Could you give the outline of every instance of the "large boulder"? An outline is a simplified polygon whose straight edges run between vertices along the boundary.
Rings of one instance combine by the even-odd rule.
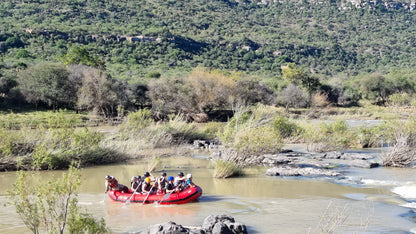
[[[211,215],[206,218],[203,223],[202,227],[200,226],[185,227],[174,222],[170,222],[159,224],[154,225],[148,228],[147,234],[181,234],[185,233],[190,234],[242,234],[246,234],[247,230],[245,225],[237,222],[235,222],[234,218],[228,215],[223,214],[221,215]]]
[[[183,226],[170,221],[170,222],[159,224],[150,227],[147,234],[173,234],[186,233],[190,233],[190,230],[187,228],[183,227]]]
[[[211,215],[206,218],[205,219],[203,223],[202,227],[207,233],[220,234],[229,234],[227,233],[234,234],[246,234],[247,232],[246,226],[240,223],[236,222],[235,222],[234,218],[228,215],[223,214],[221,215]]]

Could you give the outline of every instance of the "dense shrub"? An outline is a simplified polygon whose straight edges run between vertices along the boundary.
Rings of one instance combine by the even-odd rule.
[[[76,102],[76,85],[71,83],[69,79],[69,72],[66,67],[61,64],[57,64],[43,63],[29,68],[18,73],[18,78],[19,88],[28,102],[35,103],[42,102],[55,109],[58,108],[73,107]]]
[[[318,152],[323,152],[328,151],[345,149],[350,147],[355,144],[355,139],[354,135],[349,128],[346,123],[342,120],[327,123],[323,122],[319,126],[309,125],[305,130],[304,135],[305,139],[308,143],[308,150]]]
[[[404,120],[399,120],[395,119],[395,120],[386,121],[385,134],[389,137],[393,138],[393,146],[391,150],[387,152],[384,156],[383,163],[384,166],[401,167],[412,166],[416,163],[416,119]]]
[[[199,112],[207,113],[216,108],[226,108],[230,106],[230,96],[233,92],[235,85],[235,81],[229,76],[225,74],[218,71],[209,71],[202,69],[195,69],[189,76],[186,80],[186,82],[192,89],[196,103],[198,107]]]
[[[249,109],[245,108],[240,109],[240,111],[236,112],[233,118],[226,125],[223,132],[219,133],[219,138],[225,145],[234,149],[240,153],[247,155],[253,154],[257,155],[265,153],[272,153],[277,152],[281,149],[283,140],[278,127],[273,128],[273,119],[277,113],[276,109],[272,107],[267,107],[262,105],[258,105],[249,112]],[[276,125],[278,124],[278,120],[276,120]]]
[[[291,107],[292,108],[297,108],[306,107],[309,105],[310,101],[309,95],[301,88],[292,84],[290,84],[285,88],[283,89],[277,98],[277,104],[284,106],[287,109]]]
[[[178,114],[199,113],[198,107],[193,89],[182,79],[158,79],[152,80],[149,84],[149,98],[151,99],[152,107],[152,111],[154,115],[157,119],[166,119],[171,114]]]

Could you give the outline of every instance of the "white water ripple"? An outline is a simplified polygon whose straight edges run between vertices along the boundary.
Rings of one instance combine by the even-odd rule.
[[[416,184],[414,183],[410,183],[410,182],[405,185],[399,186],[392,189],[392,192],[400,196],[405,199],[409,199],[412,200],[416,199]]]

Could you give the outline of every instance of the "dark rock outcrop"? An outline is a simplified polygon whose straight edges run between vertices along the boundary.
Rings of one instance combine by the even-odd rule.
[[[198,234],[247,234],[247,229],[245,225],[237,222],[236,223],[234,218],[228,215],[223,214],[221,215],[211,215],[206,218],[203,222],[202,227],[185,227],[174,222],[170,222],[154,225],[149,228],[147,232],[149,234],[177,234],[181,233]]]

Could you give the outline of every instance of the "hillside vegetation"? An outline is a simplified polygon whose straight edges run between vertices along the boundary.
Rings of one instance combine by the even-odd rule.
[[[151,107],[154,119],[168,119],[169,114],[185,114],[188,120],[207,121],[214,111],[229,111],[237,107],[256,104],[279,105],[286,108],[338,106],[356,105],[365,98],[374,104],[407,106],[416,105],[415,93],[416,83],[414,35],[416,30],[415,12],[405,7],[386,8],[382,3],[359,8],[346,1],[302,2],[211,1],[199,0],[140,1],[126,0],[115,1],[47,0],[9,0],[0,2],[0,108],[5,109],[15,109],[29,104],[31,108],[65,109],[94,112],[106,116],[123,116],[126,112]]]
[[[113,76],[133,80],[140,79],[154,70],[164,73],[171,70],[189,70],[197,66],[201,66],[219,69],[236,70],[272,76],[280,74],[280,65],[289,62],[303,65],[320,74],[333,75],[341,72],[351,74],[361,72],[388,71],[392,68],[409,68],[415,65],[416,50],[413,45],[416,28],[415,12],[405,9],[387,9],[381,4],[372,9],[351,7],[343,1],[325,1],[321,4],[289,1],[278,3],[261,4],[255,1],[217,1],[195,0],[144,1],[122,0],[118,1],[42,0],[19,1],[7,0],[0,3],[0,35],[1,49],[4,66],[21,66],[33,64],[38,60],[59,61],[72,45],[85,45],[88,51],[94,55],[102,58]]]

